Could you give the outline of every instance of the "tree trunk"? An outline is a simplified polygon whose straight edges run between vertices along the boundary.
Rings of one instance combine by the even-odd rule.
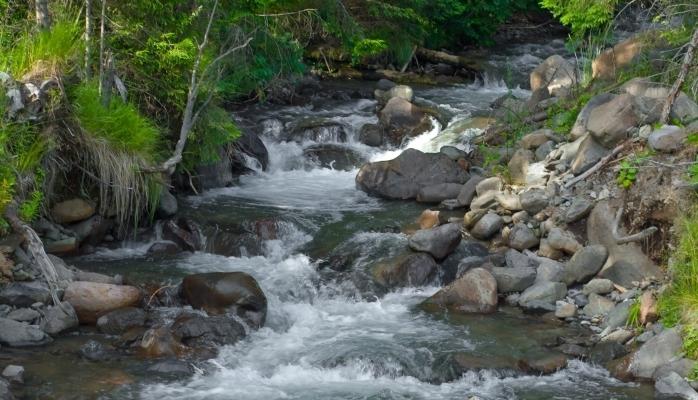
[[[679,93],[680,89],[683,84],[693,60],[695,50],[698,45],[698,27],[694,32],[691,40],[688,45],[678,77],[671,89],[669,94],[666,99],[660,120],[661,124],[667,124],[671,111],[674,102]]]
[[[478,63],[472,60],[459,56],[440,51],[431,50],[419,46],[416,50],[416,55],[433,63],[443,63],[472,70],[478,72],[482,70],[482,66]]]
[[[36,22],[38,27],[43,30],[50,30],[51,26],[51,21],[48,4],[48,0],[35,0],[35,8]]]
[[[91,67],[92,55],[92,33],[93,29],[92,12],[92,0],[86,0],[85,5],[85,58],[84,62],[85,74],[86,79],[90,79],[92,75]]]
[[[104,85],[106,77],[105,76],[105,66],[106,62],[105,53],[105,30],[106,0],[102,0],[101,10],[100,17],[100,28],[99,69],[99,94],[103,99],[103,93],[105,89]]]

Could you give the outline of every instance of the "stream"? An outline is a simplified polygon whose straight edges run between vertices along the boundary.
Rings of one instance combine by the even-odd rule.
[[[274,237],[262,243],[261,255],[222,256],[204,252],[186,253],[168,257],[150,257],[145,254],[151,242],[134,242],[118,249],[102,249],[94,254],[69,261],[82,269],[123,274],[130,282],[173,281],[193,272],[244,271],[256,278],[268,299],[267,325],[233,346],[222,347],[217,357],[204,363],[190,378],[168,379],[150,375],[140,361],[121,359],[105,365],[82,360],[73,354],[82,339],[76,335],[55,341],[42,356],[23,361],[28,371],[43,371],[29,376],[30,398],[90,398],[95,391],[103,399],[225,399],[248,400],[298,399],[309,400],[332,399],[467,399],[473,396],[483,399],[651,399],[652,387],[616,381],[604,369],[582,361],[570,361],[567,368],[548,376],[527,375],[496,367],[500,358],[546,353],[544,345],[561,336],[578,334],[566,325],[525,315],[518,309],[504,307],[492,316],[437,314],[424,313],[417,305],[439,289],[439,281],[424,287],[386,291],[374,286],[369,267],[404,250],[408,238],[404,232],[427,206],[411,202],[386,201],[371,197],[355,188],[356,167],[344,170],[322,167],[305,158],[303,151],[317,142],[288,140],[288,128],[303,118],[322,118],[339,123],[346,128],[347,138],[339,144],[368,161],[393,159],[403,149],[383,150],[362,145],[357,139],[361,125],[376,122],[375,100],[348,97],[301,107],[254,105],[235,117],[260,131],[271,156],[268,169],[243,176],[236,187],[216,189],[180,200],[181,212],[204,226],[225,227],[250,221],[273,220],[278,228]],[[467,149],[463,138],[478,131],[476,114],[509,90],[503,82],[483,82],[474,84],[414,89],[419,101],[436,107],[452,117],[443,130],[437,122],[430,131],[411,140],[406,146],[433,153],[446,143]],[[463,372],[454,367],[453,358],[465,355],[490,362],[492,368]],[[347,93],[356,88],[373,89],[373,83],[338,83]],[[323,143],[338,141],[331,130],[320,136]],[[527,95],[525,90],[513,89],[514,94]],[[61,364],[71,368],[47,368]]]

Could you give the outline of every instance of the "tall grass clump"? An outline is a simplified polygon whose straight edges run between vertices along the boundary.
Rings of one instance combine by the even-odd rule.
[[[117,97],[112,98],[107,108],[101,104],[98,86],[94,83],[85,83],[79,85],[74,89],[72,102],[75,110],[75,114],[82,129],[95,138],[102,138],[108,141],[113,147],[142,156],[145,160],[154,161],[157,157],[157,150],[160,139],[160,131],[152,122],[140,114],[134,105],[123,101]]]

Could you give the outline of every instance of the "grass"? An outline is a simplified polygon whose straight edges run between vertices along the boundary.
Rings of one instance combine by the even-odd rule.
[[[50,31],[40,31],[36,32],[26,31],[17,39],[9,49],[0,49],[0,71],[6,71],[16,78],[20,78],[25,74],[42,64],[40,68],[52,71],[62,70],[64,73],[69,65],[69,60],[80,52],[80,25],[74,21],[59,21],[55,23]]]
[[[640,301],[636,299],[633,303],[629,309],[627,321],[626,326],[634,328],[637,328],[641,327],[640,318],[640,310],[641,306]]]
[[[157,159],[157,152],[160,141],[160,131],[150,120],[140,114],[134,105],[123,101],[118,97],[113,97],[109,105],[105,108],[101,103],[97,83],[84,83],[73,89],[72,98],[76,116],[80,125],[87,133],[96,138],[105,138],[111,146],[141,156],[145,159],[151,161]]]

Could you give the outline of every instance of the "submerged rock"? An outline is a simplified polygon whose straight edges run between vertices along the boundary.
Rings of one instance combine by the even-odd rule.
[[[103,315],[98,319],[96,324],[99,330],[104,333],[114,335],[119,335],[134,327],[139,327],[145,325],[146,313],[142,309],[133,307],[125,307],[110,312]]]
[[[445,258],[456,249],[462,238],[461,233],[462,224],[458,223],[451,223],[428,229],[423,229],[418,231],[409,238],[409,247],[416,251],[430,253],[436,260],[441,260]]]
[[[175,321],[171,327],[173,334],[181,340],[186,345],[190,347],[204,347],[214,345],[229,345],[234,344],[246,336],[244,326],[232,317],[225,315],[212,316],[208,317],[196,314],[185,314],[179,316]]]
[[[399,287],[422,286],[427,284],[433,280],[438,270],[438,266],[432,257],[425,253],[412,253],[410,252],[380,263],[374,267],[372,272],[375,281],[385,287]]]
[[[324,168],[349,171],[361,165],[364,160],[363,156],[351,148],[333,144],[320,144],[308,147],[303,152],[303,154],[317,164]]]

